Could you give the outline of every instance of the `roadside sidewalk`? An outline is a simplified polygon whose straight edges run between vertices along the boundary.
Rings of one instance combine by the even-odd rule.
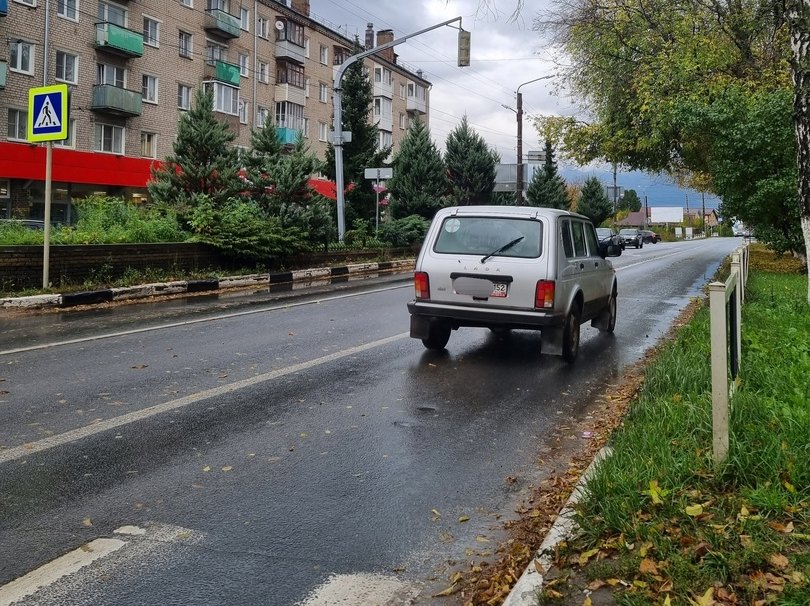
[[[124,287],[105,288],[96,290],[61,294],[47,294],[22,297],[0,298],[0,309],[38,309],[63,308],[121,301],[129,301],[159,296],[189,294],[222,290],[246,288],[285,284],[309,284],[314,281],[359,278],[381,272],[391,273],[409,271],[414,267],[414,259],[364,263],[281,272],[244,275],[198,280],[183,280],[161,283],[155,283]]]

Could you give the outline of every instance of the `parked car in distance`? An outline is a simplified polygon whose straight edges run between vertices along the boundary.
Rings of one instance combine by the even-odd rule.
[[[499,333],[514,329],[540,330],[542,353],[560,355],[571,364],[578,355],[581,323],[589,321],[600,331],[613,332],[617,313],[617,283],[615,271],[607,257],[621,255],[620,246],[599,242],[594,227],[587,217],[567,211],[547,208],[496,206],[467,206],[442,209],[435,215],[416,261],[414,278],[415,298],[407,304],[410,315],[410,337],[421,339],[426,349],[444,350],[452,331],[464,327],[483,327]]]
[[[657,243],[661,241],[661,235],[651,230],[641,230],[643,237],[643,243]]]
[[[37,230],[44,230],[45,222],[40,220],[26,219],[0,219],[0,225],[17,225],[19,226]]]
[[[626,246],[632,246],[637,249],[642,248],[644,242],[641,230],[633,228],[624,228],[619,231],[619,235],[622,239]]]
[[[614,229],[605,227],[596,228],[597,236],[600,242],[608,242],[618,246],[623,250],[625,249],[625,244],[623,240]]]

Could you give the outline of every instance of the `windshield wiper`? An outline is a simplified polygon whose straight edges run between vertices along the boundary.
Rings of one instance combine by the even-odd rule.
[[[526,237],[522,235],[513,240],[481,258],[480,262],[483,263],[489,258],[500,253],[504,252],[523,240]]]

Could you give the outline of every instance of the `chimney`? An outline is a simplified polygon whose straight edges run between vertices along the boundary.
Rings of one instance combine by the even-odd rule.
[[[374,34],[373,23],[367,23],[367,28],[365,32],[365,50],[371,50],[374,46]]]
[[[394,35],[393,30],[389,29],[381,30],[377,33],[377,46],[380,46],[394,40]],[[377,55],[394,64],[394,52],[393,48],[386,49]]]
[[[310,0],[291,0],[291,8],[295,11],[306,16],[310,16]]]

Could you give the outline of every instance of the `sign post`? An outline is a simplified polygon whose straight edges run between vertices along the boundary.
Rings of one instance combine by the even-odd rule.
[[[51,209],[52,161],[53,141],[66,139],[68,134],[68,91],[67,84],[55,85],[29,89],[27,136],[29,143],[46,142],[45,191],[43,267],[43,289],[47,289],[49,285],[49,249]]]
[[[365,179],[374,179],[375,182],[373,188],[376,194],[376,212],[375,237],[379,228],[379,200],[380,194],[385,188],[379,185],[379,181],[382,179],[390,179],[393,175],[393,169],[389,167],[387,168],[384,167],[380,168],[366,168],[364,172]]]

